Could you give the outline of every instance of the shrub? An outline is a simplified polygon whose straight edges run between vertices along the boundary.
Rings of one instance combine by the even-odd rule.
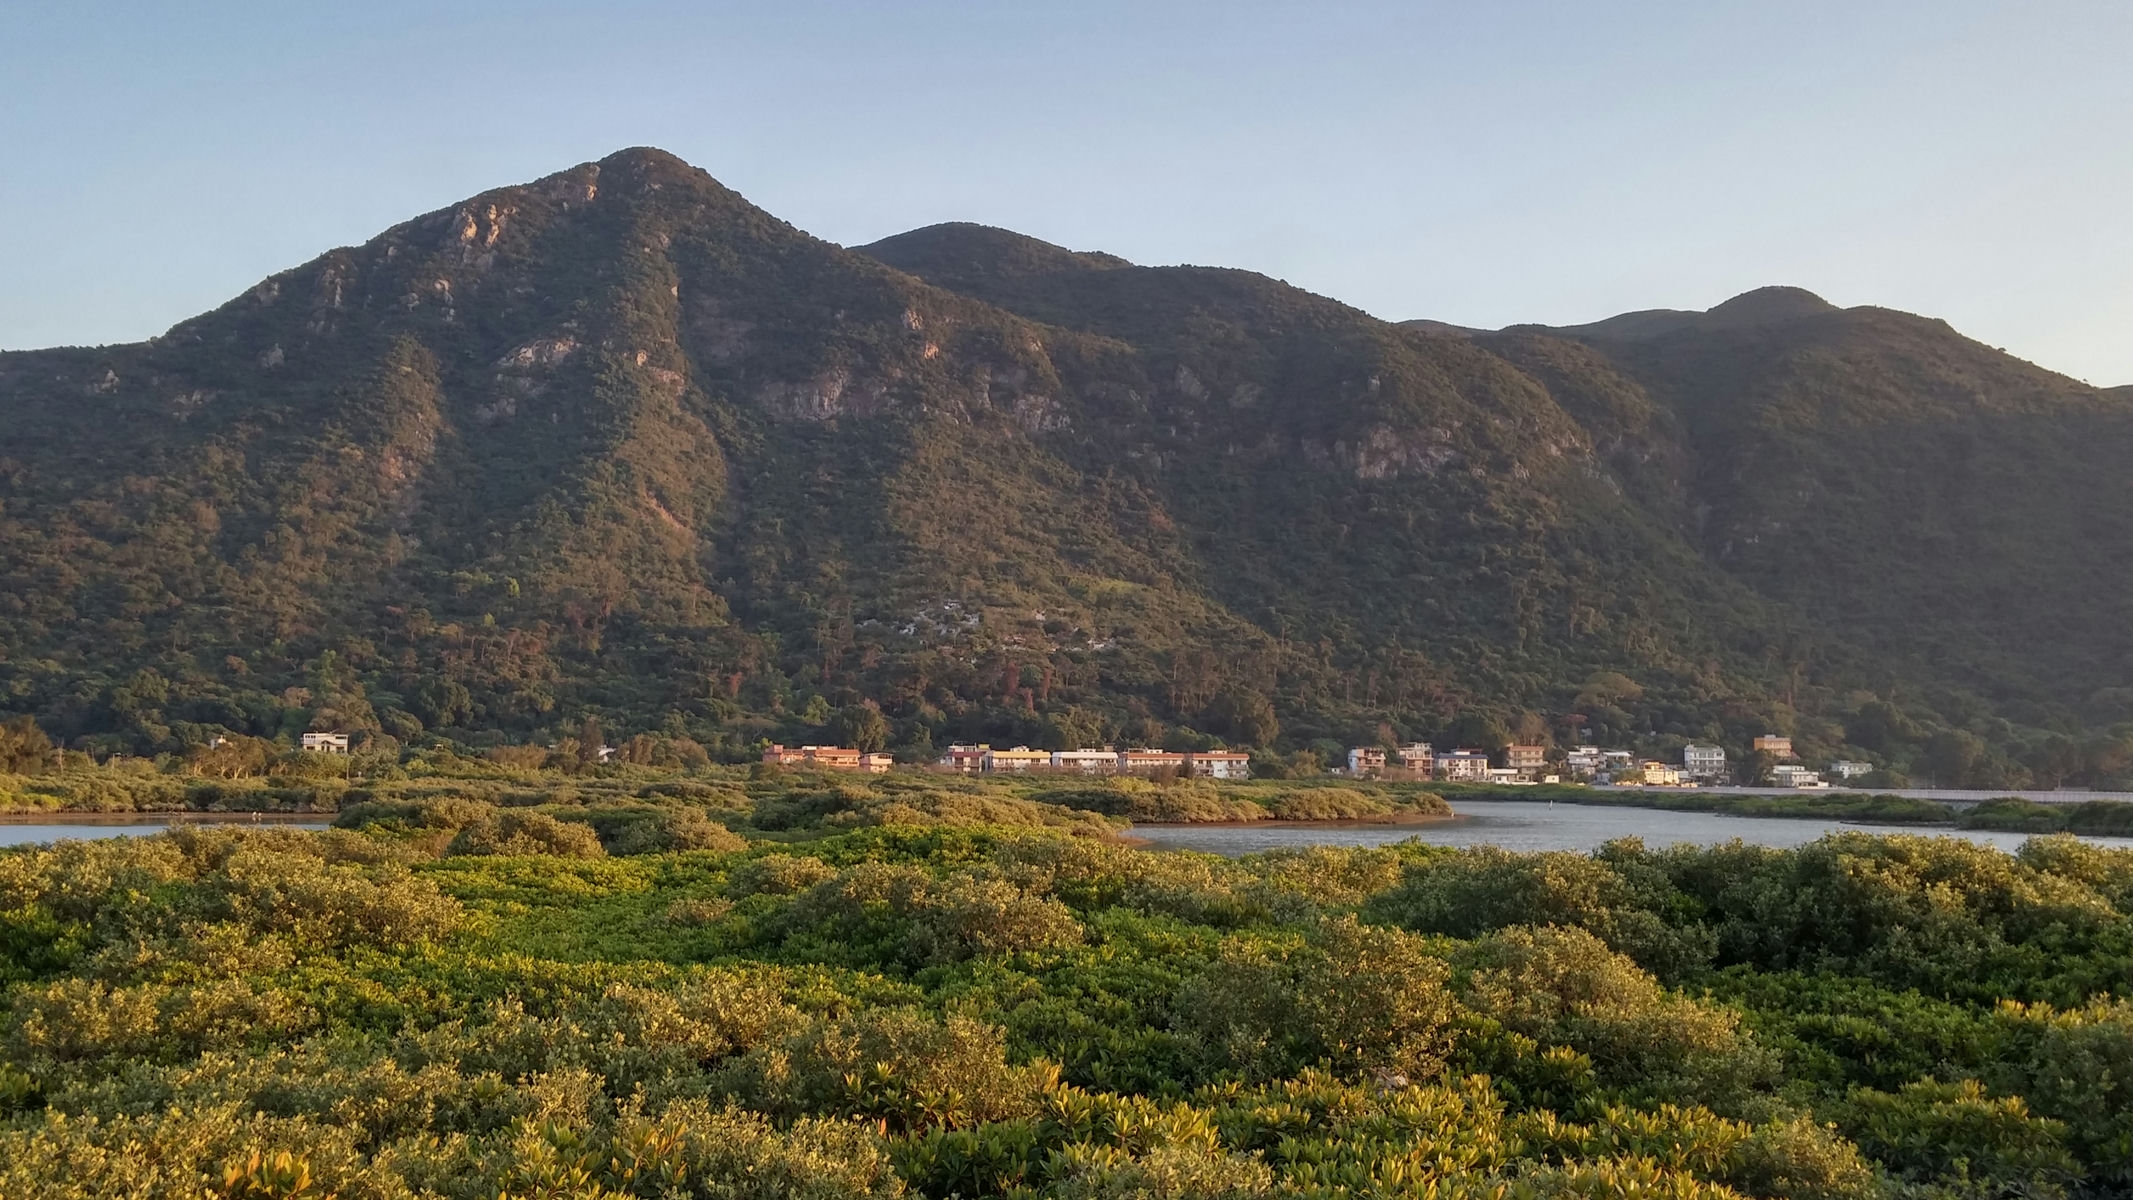
[[[1220,959],[1184,986],[1175,1003],[1178,1022],[1219,1063],[1253,1079],[1276,1079],[1322,1059],[1347,1076],[1374,1069],[1418,1079],[1440,1070],[1456,1006],[1445,986],[1449,971],[1443,960],[1430,954],[1423,940],[1400,931],[1362,925],[1346,917],[1322,923],[1302,945],[1284,946],[1242,937],[1225,940]]]
[[[1034,1113],[1040,1096],[1056,1083],[1056,1070],[1042,1065],[1017,1067],[1007,1063],[1003,1030],[957,1014],[939,1020],[910,1009],[876,1009],[837,1020],[818,1020],[779,1043],[753,1050],[721,1072],[721,1087],[750,1108],[775,1116],[829,1113],[877,1118],[900,1130],[932,1125],[960,1128]]]
[[[1721,1110],[1739,1105],[1751,1090],[1773,1079],[1777,1063],[1741,1030],[1735,1012],[1666,992],[1650,974],[1582,928],[1549,926],[1507,928],[1481,938],[1459,952],[1454,961],[1464,972],[1458,997],[1470,1007],[1540,1045],[1566,1047],[1589,1058],[1602,1081],[1655,1097],[1696,1101]]]
[[[458,831],[444,851],[448,856],[471,855],[549,855],[563,857],[599,857],[606,853],[593,830],[583,825],[562,822],[541,813],[519,810],[502,810],[486,815]]]

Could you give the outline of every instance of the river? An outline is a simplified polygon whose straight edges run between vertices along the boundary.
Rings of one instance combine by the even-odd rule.
[[[1282,847],[1313,845],[1375,846],[1413,838],[1431,844],[1461,847],[1491,845],[1514,851],[1568,850],[1588,852],[1615,838],[1640,837],[1653,849],[1682,842],[1708,846],[1734,840],[1776,848],[1795,848],[1837,831],[1955,837],[2012,851],[2033,835],[1930,827],[1857,824],[1822,818],[1754,818],[1730,815],[1532,801],[1464,801],[1455,805],[1455,818],[1406,824],[1256,822],[1248,825],[1139,825],[1129,835],[1157,849],[1187,849],[1233,856]],[[2133,849],[2133,838],[2084,837],[2085,841]]]
[[[51,818],[0,818],[0,847],[48,843],[55,841],[147,836],[159,833],[175,825],[233,825],[314,830],[327,828],[331,816],[274,814],[204,813],[179,816],[114,814],[106,817],[94,814],[56,814]]]

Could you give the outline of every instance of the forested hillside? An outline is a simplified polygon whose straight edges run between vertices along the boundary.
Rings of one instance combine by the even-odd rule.
[[[404,740],[553,739],[587,719],[740,758],[760,739],[849,736],[855,728],[913,757],[949,740],[1255,746],[1277,770],[1358,739],[1594,738],[1661,749],[1693,736],[1738,745],[1768,729],[1943,783],[2122,779],[2133,492],[2115,469],[2128,440],[2128,401],[2028,367],[1918,317],[1832,307],[1799,292],[1756,293],[1706,313],[1646,313],[1571,330],[1402,327],[1245,271],[1142,267],[977,226],[938,226],[851,251],[808,237],[667,154],[638,149],[446,208],[289,271],[144,345],[0,354],[0,704],[73,746],[177,752],[223,731],[270,737],[321,727]]]

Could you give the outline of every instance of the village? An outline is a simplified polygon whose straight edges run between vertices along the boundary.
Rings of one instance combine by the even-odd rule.
[[[1250,755],[1234,751],[1173,752],[1146,748],[1045,751],[1022,746],[997,750],[989,745],[955,744],[935,762],[937,767],[960,774],[1026,774],[1047,772],[1080,775],[1143,775],[1236,780],[1250,778]],[[763,751],[762,762],[779,765],[851,770],[875,774],[886,773],[894,764],[893,756],[879,752],[864,753],[852,748],[809,745],[792,748],[773,743]]]
[[[1389,749],[1377,746],[1349,748],[1344,767],[1332,767],[1331,773],[1348,777],[1509,785],[1598,783],[1624,787],[1691,787],[1730,782],[1728,755],[1722,747],[1692,743],[1684,747],[1680,764],[1635,756],[1631,751],[1586,745],[1560,750],[1538,745],[1510,745],[1497,756],[1476,748],[1436,749],[1428,742],[1416,742]],[[932,766],[958,774],[1054,774],[1092,776],[1116,775],[1237,780],[1251,777],[1251,755],[1231,750],[1175,752],[1148,748],[1095,748],[1049,751],[1020,746],[999,749],[988,744],[954,744]],[[771,744],[763,752],[762,761],[769,764],[881,774],[897,765],[891,753],[833,746]],[[1832,786],[1824,774],[1796,762],[1791,738],[1770,733],[1753,739],[1752,750],[1775,761],[1767,777],[1777,787],[1815,789]],[[1868,773],[1873,767],[1865,762],[1840,760],[1830,763],[1825,774],[1842,782]]]
[[[1439,750],[1419,741],[1390,750],[1379,747],[1350,748],[1344,773],[1355,778],[1407,779],[1512,785],[1594,783],[1626,787],[1691,787],[1732,782],[1727,753],[1721,746],[1691,743],[1683,747],[1680,763],[1638,757],[1628,750],[1582,745],[1560,751],[1539,745],[1511,745],[1502,750],[1500,766],[1489,752],[1470,748]],[[1824,774],[1792,760],[1796,757],[1790,736],[1767,734],[1752,739],[1751,751],[1775,761],[1766,774],[1771,785],[1785,788],[1822,789],[1832,786]],[[1870,763],[1839,759],[1828,765],[1826,774],[1841,781],[1863,776],[1873,769]]]

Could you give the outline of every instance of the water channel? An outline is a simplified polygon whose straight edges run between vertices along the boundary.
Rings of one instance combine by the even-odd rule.
[[[1767,818],[1622,807],[1525,801],[1456,801],[1456,817],[1408,824],[1258,822],[1240,825],[1137,825],[1130,834],[1153,848],[1196,850],[1232,856],[1283,847],[1314,845],[1357,846],[1382,845],[1413,838],[1427,843],[1459,847],[1491,845],[1514,851],[1570,850],[1588,852],[1615,838],[1640,837],[1653,849],[1682,842],[1709,846],[1733,840],[1776,848],[1797,847],[1838,831],[1955,837],[2012,851],[2033,835],[1935,827],[1858,824],[1823,818]],[[2133,848],[2133,838],[2091,837],[2096,844]]]
[[[0,818],[0,847],[72,840],[149,836],[175,826],[234,825],[291,829],[325,829],[332,818],[328,815],[311,815],[216,813],[173,815],[101,815],[68,813],[48,817]]]
[[[1635,836],[1655,848],[1678,843],[1712,845],[1734,840],[1777,848],[1797,847],[1837,831],[1957,837],[2013,852],[2030,834],[1854,823],[1825,818],[1755,818],[1721,814],[1544,802],[1463,800],[1456,803],[1457,816],[1442,820],[1393,824],[1349,822],[1158,825],[1135,826],[1130,835],[1154,849],[1189,849],[1233,856],[1288,846],[1321,845],[1356,846],[1380,845],[1410,839],[1456,847],[1491,845],[1514,851],[1565,850],[1592,851],[1611,839]],[[228,814],[94,816],[70,813],[46,818],[0,820],[0,846],[48,843],[58,840],[153,835],[176,824],[323,829],[330,820],[324,816]],[[2088,837],[2097,844],[2133,848],[2133,838]]]

